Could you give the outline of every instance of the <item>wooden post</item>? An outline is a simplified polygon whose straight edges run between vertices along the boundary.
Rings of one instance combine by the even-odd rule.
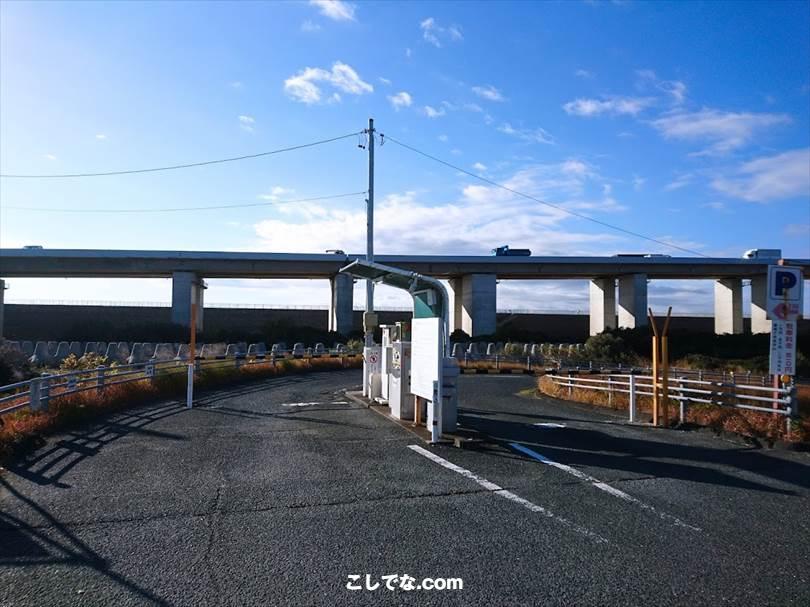
[[[661,339],[661,361],[663,366],[662,371],[662,395],[661,399],[663,408],[663,425],[668,427],[669,423],[668,407],[669,403],[669,396],[668,392],[669,386],[669,364],[668,341],[668,332],[671,316],[671,305],[668,309],[666,319],[663,327]]]
[[[665,427],[669,425],[669,416],[668,412],[669,396],[669,367],[668,344],[668,337],[665,335],[661,337],[661,357],[662,369],[661,392],[662,414],[663,419],[662,422]]]
[[[658,331],[654,315],[650,307],[648,313],[653,334],[652,339],[652,424],[658,426],[658,414],[659,410],[658,403],[659,400],[658,387],[659,345],[658,340]]]
[[[658,357],[659,351],[658,336],[653,334],[652,341],[652,389],[653,393],[652,400],[652,424],[658,426],[659,400],[658,382],[659,368],[659,362]]]

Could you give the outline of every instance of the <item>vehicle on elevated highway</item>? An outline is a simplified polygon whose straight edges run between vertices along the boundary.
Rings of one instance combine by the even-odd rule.
[[[531,256],[531,250],[527,249],[512,249],[507,245],[506,245],[492,249],[492,254],[495,256],[516,256],[527,257]]]

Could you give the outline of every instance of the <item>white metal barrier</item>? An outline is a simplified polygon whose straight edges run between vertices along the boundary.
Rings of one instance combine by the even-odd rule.
[[[56,374],[44,373],[38,377],[0,387],[0,416],[29,407],[34,411],[47,411],[51,399],[93,390],[100,393],[107,387],[130,382],[147,380],[153,381],[158,377],[188,373],[189,364],[187,360],[158,361],[152,360],[146,362],[127,365],[100,366],[94,369],[79,370]],[[210,359],[196,358],[194,365],[195,371],[217,368],[239,368],[245,365],[266,364],[274,364],[293,359],[283,356],[248,356],[241,354],[234,357]],[[340,359],[353,358],[358,354],[347,353],[338,355]],[[305,360],[317,359],[319,357],[305,356]]]
[[[681,376],[671,377],[668,399],[679,403],[681,421],[685,420],[687,407],[691,404],[704,404],[778,414],[790,418],[798,418],[798,403],[795,385],[780,388],[693,379]],[[595,377],[582,377],[572,374],[566,375],[545,375],[561,387],[567,387],[570,397],[574,388],[579,389],[607,392],[609,403],[615,394],[627,394],[629,403],[629,420],[633,422],[637,421],[637,401],[640,396],[653,397],[653,377],[632,374]]]

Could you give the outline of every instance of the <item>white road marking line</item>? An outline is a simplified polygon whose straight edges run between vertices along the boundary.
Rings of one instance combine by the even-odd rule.
[[[566,428],[565,424],[554,423],[548,422],[543,422],[541,423],[535,423],[531,425],[535,426],[549,428]]]
[[[461,475],[475,482],[487,490],[493,493],[523,506],[529,510],[553,519],[567,527],[594,540],[599,543],[608,543],[608,540],[593,532],[551,512],[545,508],[533,503],[466,469],[456,465],[445,459],[418,445],[409,445],[408,448],[440,465]]]
[[[310,402],[288,403],[284,403],[280,405],[283,407],[301,407],[321,405],[346,405],[350,403],[347,401],[335,401],[333,402]]]
[[[510,443],[511,447],[547,465],[555,467],[591,484],[595,487],[625,501],[636,505],[655,514],[661,518],[670,522],[678,526],[684,527],[694,531],[701,532],[700,528],[684,522],[672,515],[659,511],[654,507],[577,469],[570,466],[553,461],[531,449],[517,443]]]

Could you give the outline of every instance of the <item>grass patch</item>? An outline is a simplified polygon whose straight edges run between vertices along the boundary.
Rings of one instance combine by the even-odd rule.
[[[174,371],[159,374],[152,380],[144,379],[71,394],[52,394],[47,412],[35,412],[26,408],[4,416],[0,420],[0,462],[10,457],[44,444],[44,436],[92,421],[103,415],[161,399],[185,396],[188,368],[182,364]],[[247,381],[270,378],[284,375],[355,368],[362,367],[362,357],[345,357],[271,361],[258,361],[246,363],[237,369],[231,361],[222,361],[222,365],[203,367],[195,379],[195,390],[201,390],[226,387]]]

